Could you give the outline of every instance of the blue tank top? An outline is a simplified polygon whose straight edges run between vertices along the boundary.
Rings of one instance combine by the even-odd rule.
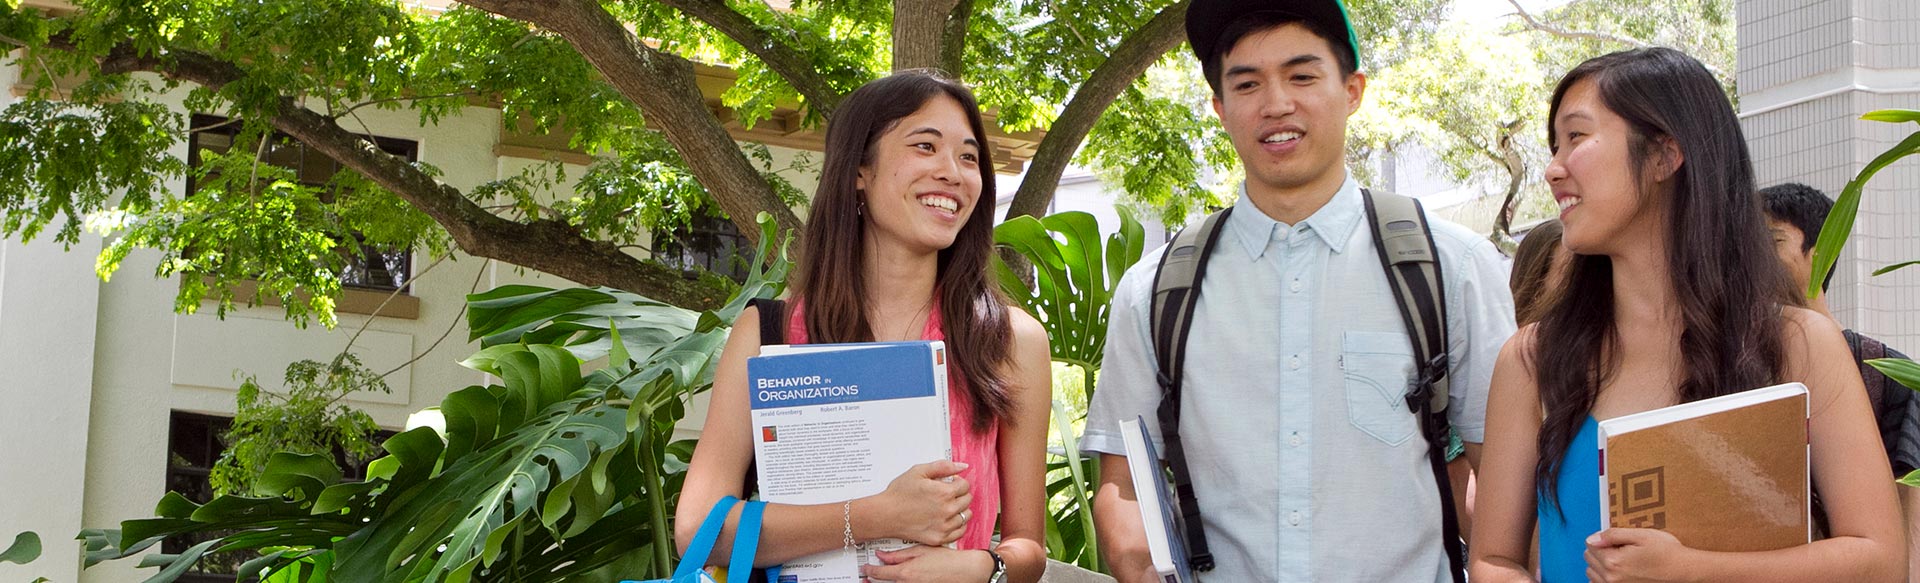
[[[1559,505],[1557,510],[1552,501],[1541,494],[1537,502],[1542,583],[1583,583],[1587,581],[1584,555],[1587,538],[1601,530],[1599,499],[1599,477],[1597,443],[1597,421],[1589,415],[1562,456],[1555,492]]]

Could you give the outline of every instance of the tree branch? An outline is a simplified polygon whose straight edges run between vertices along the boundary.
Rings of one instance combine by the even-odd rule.
[[[728,7],[723,0],[658,0],[658,1],[710,26],[744,47],[795,88],[813,110],[830,120],[833,110],[845,96],[833,89],[804,56],[787,42],[775,36],[743,14]]]
[[[1499,135],[1496,142],[1501,152],[1495,159],[1510,173],[1506,192],[1496,218],[1494,232],[1511,235],[1511,224],[1514,212],[1513,205],[1525,180],[1526,168],[1518,147],[1515,143],[1515,136],[1524,123],[1524,119],[1517,119],[1501,126]]]
[[[1008,210],[1007,218],[1025,215],[1038,216],[1050,203],[1059,180],[1080,145],[1102,114],[1118,96],[1163,55],[1184,41],[1184,22],[1189,0],[1182,0],[1165,8],[1117,45],[1108,59],[1094,70],[1085,83],[1080,86],[1042,139]]]
[[[352,105],[341,112],[332,114],[328,117],[338,119],[352,113],[359,109],[379,104],[406,101],[419,101],[423,100],[465,96],[471,97],[479,95],[479,91],[469,90],[461,91],[436,95],[427,95],[423,96],[413,95],[406,95],[388,98],[376,99]]]
[[[947,56],[943,43],[949,37],[946,28],[949,17],[964,0],[895,0],[892,27],[893,53],[893,70],[936,68],[943,66],[943,57]],[[959,71],[946,71],[950,75],[959,76]]]
[[[379,375],[383,379],[419,361],[432,352],[462,323],[471,304],[463,304],[462,309],[453,319],[446,331],[431,344],[428,348],[407,361]],[[475,293],[481,280],[487,271],[490,262],[483,261],[470,288],[469,295]]]
[[[975,0],[959,0],[945,21],[940,46],[939,69],[956,78],[964,77],[966,45],[966,39],[970,19],[976,6]]]
[[[687,279],[678,270],[629,256],[610,243],[587,239],[565,222],[546,220],[518,223],[493,215],[452,187],[441,183],[406,160],[383,152],[362,137],[339,126],[334,120],[296,104],[293,98],[282,96],[270,122],[277,129],[363,175],[420,210],[443,227],[464,252],[480,257],[495,259],[552,274],[585,285],[602,285],[628,290],[663,302],[694,309],[711,309],[726,301],[726,292]],[[246,77],[244,69],[201,53],[181,51],[141,54],[129,43],[113,47],[100,62],[100,73],[107,75],[146,71],[216,90]]]
[[[1539,19],[1522,7],[1518,0],[1507,0],[1515,10],[1517,15],[1521,17],[1527,29],[1566,39],[1595,41],[1625,45],[1634,48],[1649,48],[1656,45],[1641,40],[1602,32],[1569,30]],[[1702,65],[1724,83],[1733,78],[1719,69],[1703,61]]]
[[[504,17],[525,21],[560,35],[576,48],[616,90],[636,105],[683,157],[694,175],[744,235],[757,243],[761,232],[755,220],[759,212],[771,213],[782,233],[801,227],[801,221],[792,209],[784,203],[709,109],[696,83],[692,62],[647,46],[595,0],[459,0],[466,5]]]

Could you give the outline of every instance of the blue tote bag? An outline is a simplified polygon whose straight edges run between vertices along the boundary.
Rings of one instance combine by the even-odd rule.
[[[694,537],[671,578],[645,581],[626,580],[620,583],[713,583],[713,579],[705,572],[704,568],[732,507],[739,500],[732,496],[726,496],[716,502]],[[728,567],[729,583],[749,583],[746,579],[751,572],[756,555],[765,503],[760,501],[744,502],[744,510],[738,526]],[[766,569],[769,583],[777,581],[779,569],[775,567]]]

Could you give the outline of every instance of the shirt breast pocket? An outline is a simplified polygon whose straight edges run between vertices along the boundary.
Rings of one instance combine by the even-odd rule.
[[[1371,332],[1345,332],[1341,360],[1344,375],[1345,395],[1350,423],[1356,428],[1389,446],[1397,446],[1407,442],[1417,429],[1417,421],[1409,410],[1405,399],[1407,383],[1414,369],[1409,340],[1402,334]]]

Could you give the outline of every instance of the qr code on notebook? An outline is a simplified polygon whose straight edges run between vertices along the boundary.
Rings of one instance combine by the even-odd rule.
[[[1662,529],[1666,527],[1667,509],[1664,465],[1623,475],[1609,483],[1610,512],[1610,522],[1613,527]]]

